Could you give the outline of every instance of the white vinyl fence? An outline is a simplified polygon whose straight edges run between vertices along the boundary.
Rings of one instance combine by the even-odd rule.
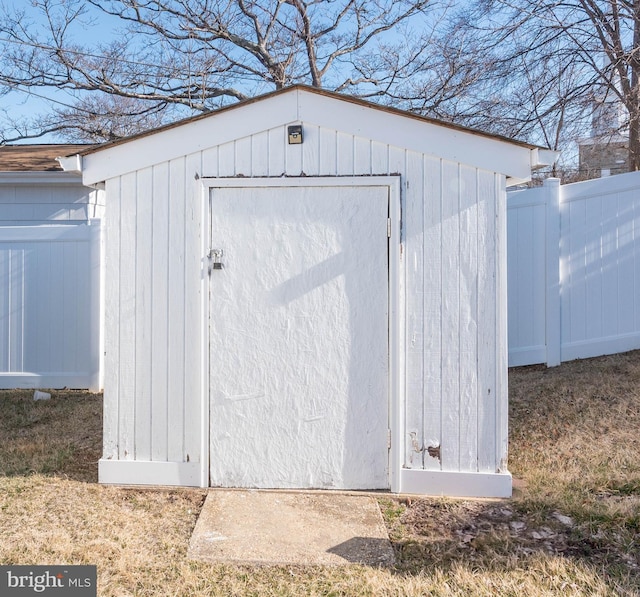
[[[561,186],[557,179],[548,179],[541,188],[510,192],[508,198],[508,290],[509,366],[544,363],[552,367],[564,361],[620,352],[640,348],[640,173],[631,173]]]
[[[0,227],[0,388],[99,388],[99,341],[100,319],[99,309],[100,251],[100,220],[94,220],[87,224]]]

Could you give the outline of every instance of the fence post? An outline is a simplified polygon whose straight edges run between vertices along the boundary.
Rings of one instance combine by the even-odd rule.
[[[560,240],[561,228],[560,211],[561,191],[560,178],[549,178],[544,181],[546,210],[546,261],[545,265],[546,275],[546,302],[545,306],[546,314],[546,328],[545,332],[546,342],[546,363],[549,368],[561,364],[561,322],[560,267]]]

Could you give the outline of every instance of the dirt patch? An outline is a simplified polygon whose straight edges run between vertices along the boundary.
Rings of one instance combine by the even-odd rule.
[[[396,550],[402,555],[405,550],[412,551],[417,543],[421,545],[423,553],[434,565],[452,564],[462,559],[484,565],[487,559],[499,556],[525,559],[536,554],[541,554],[588,560],[591,565],[606,566],[617,565],[640,574],[640,551],[631,549],[612,529],[594,527],[590,521],[578,522],[568,515],[557,510],[535,509],[532,504],[519,500],[494,503],[446,500],[414,499],[404,506],[400,516],[390,524]],[[402,558],[409,567],[413,564],[410,558]]]

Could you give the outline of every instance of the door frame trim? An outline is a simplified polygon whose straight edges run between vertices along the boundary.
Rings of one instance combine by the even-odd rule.
[[[208,254],[211,247],[211,224],[210,201],[211,191],[218,188],[335,187],[387,187],[391,232],[388,241],[388,352],[389,360],[388,383],[389,418],[388,423],[391,434],[389,454],[389,487],[392,492],[400,491],[400,476],[403,460],[404,416],[404,347],[403,309],[402,258],[401,175],[372,176],[316,176],[267,178],[262,177],[202,178],[202,253],[201,304],[203,325],[201,331],[202,354],[201,405],[201,464],[200,485],[207,488],[210,484],[210,409],[209,396],[210,362],[209,345],[210,299],[210,278],[208,274]]]

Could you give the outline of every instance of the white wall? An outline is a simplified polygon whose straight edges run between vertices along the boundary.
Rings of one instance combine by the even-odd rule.
[[[506,230],[504,176],[304,122],[304,144],[287,146],[284,125],[106,181],[107,192],[105,446],[100,475],[103,481],[197,484],[200,480],[200,411],[205,378],[202,334],[209,324],[202,319],[203,296],[207,294],[206,251],[207,228],[202,177],[235,177],[369,175],[400,174],[402,183],[402,258],[401,307],[403,314],[403,385],[405,405],[404,469],[433,472],[432,493],[464,494],[464,484],[441,484],[435,472],[495,473],[506,470],[507,433],[506,370],[506,285],[499,256],[505,254]],[[426,448],[440,446],[441,459],[429,456]],[[132,459],[146,464],[144,468],[132,466]],[[202,146],[204,139],[193,139],[193,146]],[[421,483],[407,485],[408,492]]]
[[[547,181],[546,187],[509,193],[508,204],[509,364],[514,366],[545,362],[552,366],[564,361],[640,348],[640,241],[640,172],[561,186],[555,181]]]
[[[34,172],[22,173],[0,172],[0,226],[79,223],[102,217],[104,206],[102,193],[83,186],[80,177],[61,172]]]

